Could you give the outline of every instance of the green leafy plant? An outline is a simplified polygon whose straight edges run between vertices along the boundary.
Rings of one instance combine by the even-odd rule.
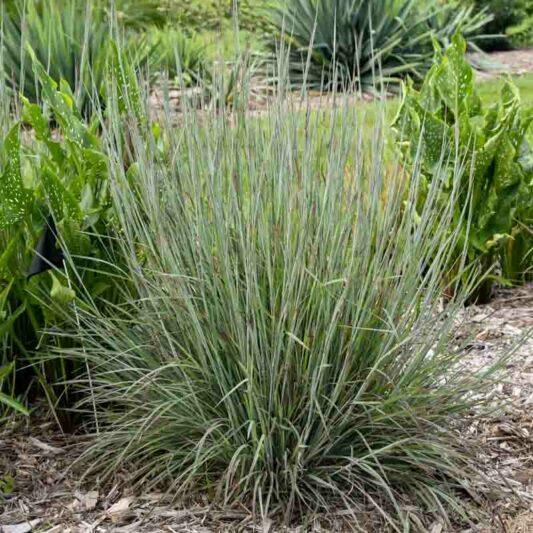
[[[110,278],[94,272],[94,262],[99,262],[101,269],[107,259],[102,240],[107,235],[109,200],[107,185],[107,161],[95,130],[98,124],[86,125],[75,103],[75,97],[67,84],[62,81],[59,88],[36,59],[32,57],[34,70],[49,114],[44,112],[43,107],[23,98],[22,122],[25,128],[30,127],[34,138],[21,144],[21,124],[15,124],[3,141],[4,166],[0,181],[0,242],[3,250],[0,256],[0,287],[2,316],[0,335],[4,356],[11,370],[15,361],[26,367],[33,365],[26,375],[36,377],[54,406],[66,389],[55,392],[54,383],[63,382],[72,374],[65,362],[38,361],[35,353],[51,342],[61,343],[60,339],[48,337],[47,330],[61,321],[60,309],[71,306],[82,283],[84,290],[94,298],[111,290]],[[41,257],[42,269],[51,271],[27,279],[32,263],[43,251],[35,250],[44,231],[52,231],[56,249],[68,250],[64,261],[54,262],[46,256]],[[75,262],[79,279],[69,275],[70,262]],[[59,130],[52,132],[50,117]]]
[[[487,20],[485,13],[474,13],[472,6],[459,8],[455,5],[439,5],[435,2],[420,2],[413,0],[386,0],[379,2],[368,0],[290,0],[285,4],[272,10],[273,22],[277,29],[276,39],[270,43],[273,50],[278,50],[281,40],[282,48],[288,49],[289,72],[291,80],[298,85],[306,84],[313,89],[331,89],[353,84],[367,89],[394,85],[399,79],[408,75],[421,79],[431,65],[433,54],[432,38],[445,43],[460,27],[466,35],[477,35]]]
[[[449,191],[443,190],[443,202],[456,202],[456,225],[462,226],[463,246],[467,247],[469,261],[481,263],[485,271],[505,255],[506,243],[517,240],[527,223],[526,219],[517,223],[517,217],[525,216],[526,211],[531,211],[532,167],[524,164],[524,160],[531,151],[526,135],[533,120],[533,109],[521,106],[518,91],[511,82],[504,83],[499,100],[484,111],[475,88],[475,74],[465,58],[466,43],[458,33],[443,56],[438,50],[435,64],[428,74],[419,92],[411,84],[407,85],[396,123],[400,139],[404,143],[407,160],[421,162],[423,174],[428,183],[441,182],[449,186]],[[493,277],[488,277],[480,287],[474,298],[481,301],[489,298]],[[462,175],[463,185],[457,200],[451,195],[453,176]],[[515,253],[524,255],[519,262],[527,256],[517,245]],[[424,194],[417,200],[423,206]],[[517,264],[517,257],[510,262]],[[465,210],[470,214],[464,218]]]

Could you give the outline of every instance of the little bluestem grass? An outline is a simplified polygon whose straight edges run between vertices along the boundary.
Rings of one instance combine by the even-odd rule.
[[[219,109],[202,113],[184,110],[178,129],[163,123],[156,128],[135,109],[137,120],[123,120],[128,91],[123,89],[120,108],[112,97],[107,104],[108,119],[103,132],[110,158],[110,182],[119,245],[126,259],[124,303],[105,308],[88,300],[77,304],[72,333],[82,344],[61,354],[83,361],[89,371],[77,381],[88,399],[78,407],[89,415],[90,445],[80,460],[105,477],[124,467],[145,490],[162,485],[179,498],[203,494],[224,505],[246,505],[259,517],[282,515],[286,520],[339,508],[348,512],[354,529],[364,530],[364,510],[373,510],[390,531],[424,530],[434,520],[469,520],[468,498],[481,474],[465,430],[484,383],[479,375],[458,370],[464,351],[450,342],[460,298],[442,308],[443,281],[461,265],[449,265],[460,234],[453,227],[455,188],[448,206],[438,201],[440,184],[432,184],[421,212],[414,209],[420,183],[416,161],[411,169],[403,168],[388,145],[389,131],[382,108],[367,128],[363,115],[343,103],[341,95],[326,127],[311,113],[292,113],[290,101],[279,95],[259,121],[237,107],[231,115]],[[124,124],[128,124],[128,161],[124,161]],[[457,185],[465,169],[456,161]]]

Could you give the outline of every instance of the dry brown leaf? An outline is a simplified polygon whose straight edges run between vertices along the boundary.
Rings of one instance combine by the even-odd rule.
[[[130,513],[130,506],[134,499],[133,497],[124,497],[110,507],[106,512],[106,513],[110,518],[113,523],[118,523],[125,519]]]
[[[75,500],[67,507],[74,512],[78,512],[91,511],[95,509],[98,501],[99,495],[98,491],[91,491],[84,494],[78,493],[75,496]]]
[[[61,448],[56,447],[43,442],[33,437],[29,437],[29,441],[35,446],[41,450],[48,453],[54,454],[59,454],[64,452],[65,451]]]

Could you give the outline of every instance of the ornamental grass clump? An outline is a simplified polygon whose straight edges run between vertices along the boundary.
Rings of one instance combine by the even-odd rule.
[[[467,520],[467,499],[480,475],[465,427],[483,382],[475,373],[458,368],[464,351],[449,343],[458,303],[441,309],[442,282],[460,234],[449,231],[455,207],[438,203],[439,183],[431,184],[422,213],[415,212],[420,177],[415,170],[408,175],[387,151],[383,113],[372,131],[365,127],[360,112],[340,105],[325,128],[321,115],[291,112],[289,100],[279,99],[260,120],[236,109],[231,118],[219,109],[200,117],[185,110],[180,129],[130,121],[128,166],[123,159],[121,115],[139,108],[124,91],[119,107],[108,101],[109,121],[103,130],[110,156],[110,185],[117,225],[117,240],[127,258],[123,304],[106,306],[77,301],[72,335],[82,344],[59,353],[86,363],[88,372],[78,380],[87,398],[77,407],[87,413],[91,444],[80,459],[105,478],[124,466],[144,491],[163,486],[177,497],[207,496],[211,502],[249,507],[258,517],[283,516],[287,521],[320,511],[347,510],[350,522],[361,530],[367,513],[374,511],[383,528],[424,530],[434,520]]]

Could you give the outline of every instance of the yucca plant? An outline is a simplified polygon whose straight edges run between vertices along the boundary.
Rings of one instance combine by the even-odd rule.
[[[288,0],[272,10],[273,22],[277,29],[276,39],[271,42],[271,49],[288,49],[291,81],[297,85],[305,84],[314,89],[330,89],[355,85],[368,91],[377,86],[389,86],[392,90],[400,78],[408,76],[421,79],[430,67],[433,54],[432,40],[437,39],[443,43],[460,28],[468,36],[479,33],[480,29],[490,18],[483,13],[474,14],[472,6],[460,8],[456,5],[439,5],[435,1],[423,2],[416,0],[385,0],[378,2],[371,0]]]
[[[354,527],[362,530],[367,511],[382,520],[378,530],[426,530],[436,517],[449,521],[470,519],[467,494],[476,488],[480,473],[466,429],[472,407],[479,404],[484,381],[476,373],[459,368],[463,350],[449,343],[458,303],[441,310],[442,283],[461,232],[448,230],[456,211],[454,203],[440,204],[441,183],[434,182],[421,214],[415,210],[420,176],[385,158],[386,125],[382,115],[373,131],[366,130],[358,112],[347,106],[339,108],[325,131],[316,115],[293,113],[283,97],[259,121],[237,110],[230,123],[224,109],[198,116],[185,110],[183,128],[152,127],[143,116],[130,123],[129,137],[134,163],[125,171],[120,118],[126,109],[135,115],[137,91],[132,92],[131,70],[122,65],[129,88],[106,104],[111,119],[103,131],[110,155],[110,188],[118,227],[117,240],[128,261],[121,274],[133,283],[122,304],[98,308],[80,298],[65,309],[72,320],[70,334],[82,345],[55,353],[64,360],[72,358],[87,365],[87,374],[77,379],[87,398],[77,407],[88,415],[89,448],[80,458],[105,477],[126,465],[132,481],[143,485],[143,490],[164,486],[178,496],[204,494],[216,502],[249,506],[257,516],[283,514],[287,520],[321,510],[344,509]]]
[[[104,10],[79,0],[58,1],[54,0],[43,0],[36,2],[19,2],[15,11],[10,14],[4,13],[2,19],[2,37],[1,42],[3,70],[7,80],[15,92],[20,92],[35,103],[39,97],[39,84],[33,73],[32,62],[29,49],[33,50],[37,59],[57,83],[62,79],[66,80],[74,90],[77,103],[82,108],[90,107],[91,99],[99,99],[103,87],[107,59],[109,52],[110,27],[107,21]]]
[[[106,77],[112,52],[112,38],[118,38],[133,63],[153,80],[161,69],[169,68],[175,72],[177,61],[181,62],[181,67],[186,76],[193,75],[199,70],[198,64],[203,48],[193,39],[189,40],[177,31],[152,28],[149,32],[140,31],[148,27],[165,24],[168,7],[153,0],[134,2],[127,0],[112,2],[101,0],[90,2],[83,0],[39,0],[35,2],[19,2],[11,7],[3,8],[0,47],[2,51],[1,61],[3,74],[15,93],[21,93],[32,102],[38,101],[40,96],[40,84],[33,72],[32,57],[33,55],[57,84],[63,79],[72,88],[77,105],[87,117],[91,114],[97,100],[101,105],[107,88]]]
[[[488,9],[478,8],[469,3],[465,3],[460,0],[448,0],[444,5],[434,0],[429,0],[424,12],[427,12],[427,23],[433,32],[435,40],[444,48],[448,47],[452,42],[453,36],[459,32],[463,35],[472,51],[479,51],[483,44],[487,38],[487,26],[493,19],[493,15]]]

